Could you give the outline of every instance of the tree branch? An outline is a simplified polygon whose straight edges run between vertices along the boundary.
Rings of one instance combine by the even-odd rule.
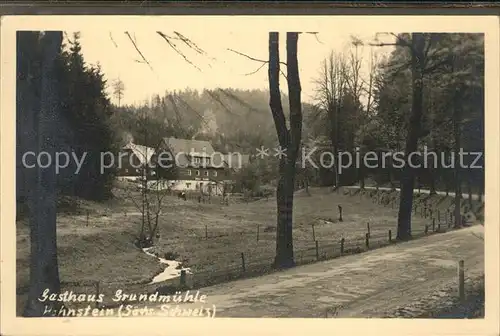
[[[266,64],[265,62],[260,65],[262,66],[259,66],[256,70],[246,74],[242,74],[245,76],[247,76],[252,75],[256,73],[263,68]]]
[[[270,62],[267,60],[258,59],[243,53],[232,49],[231,48],[227,48],[227,50],[237,54],[241,56],[245,57],[253,61],[254,61],[266,64]],[[283,62],[278,62],[286,66],[287,64]]]
[[[396,34],[391,32],[391,33],[388,34],[391,35],[396,38],[397,42],[391,43],[369,43],[370,46],[380,46],[378,47],[387,46],[403,46],[408,48],[414,53],[417,51],[415,50],[410,42],[403,39]]]
[[[395,43],[372,43],[374,42],[368,44],[371,46],[377,46],[381,47],[386,46],[398,46],[401,44]]]
[[[169,37],[160,31],[157,31],[157,34],[161,36],[174,51],[179,55],[188,63],[194,67],[199,71],[202,72],[202,70],[189,60],[177,47],[174,43],[170,41]],[[186,43],[185,41],[182,42]]]
[[[153,69],[149,62],[147,60],[142,53],[138,47],[135,41],[134,41],[129,33],[130,32],[125,32],[125,33],[128,37],[131,42],[136,50],[139,54],[143,60],[150,68],[153,72]]]
[[[180,33],[176,31],[174,31],[174,34],[176,34],[180,40],[186,44],[189,47],[194,50],[201,55],[208,56],[208,54],[195,43],[191,40]],[[212,58],[210,59],[214,60],[216,59]]]
[[[113,33],[109,32],[109,36],[112,42],[117,49],[118,47],[118,46],[114,39],[113,40],[112,34]]]
[[[280,69],[280,72],[283,77],[287,80],[288,80],[288,78],[286,74],[284,73],[282,69]]]
[[[422,72],[424,75],[429,74],[435,71],[440,68],[450,64],[450,60],[447,56],[447,58],[428,67],[423,70]]]
[[[325,44],[319,40],[318,36],[319,32],[305,32],[305,34],[309,34],[314,35],[314,36],[316,39],[318,43],[323,44]]]

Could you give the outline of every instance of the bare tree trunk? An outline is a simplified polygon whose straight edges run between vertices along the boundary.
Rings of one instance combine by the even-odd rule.
[[[30,241],[31,245],[30,274],[30,287],[27,303],[23,315],[27,317],[39,317],[52,314],[46,311],[52,309],[57,309],[60,305],[41,302],[38,299],[47,288],[51,293],[60,293],[60,285],[57,252],[56,217],[56,178],[54,168],[46,169],[32,169],[32,189],[30,195]],[[62,32],[45,32],[40,42],[43,50],[40,110],[34,109],[30,111],[38,127],[34,130],[35,138],[30,149],[38,153],[44,151],[54,157],[56,146],[56,122],[59,117],[57,90],[58,92],[55,70],[55,63],[60,51],[62,40]]]
[[[301,88],[298,70],[297,47],[298,33],[287,33],[287,76],[289,96],[290,116],[290,129],[287,128],[282,106],[279,85],[279,34],[275,32],[269,32],[269,71],[270,105],[281,148],[286,148],[286,156],[281,157],[279,165],[279,180],[277,190],[277,222],[276,255],[274,263],[274,268],[287,268],[295,266],[293,248],[293,202],[297,156],[301,142],[302,124]]]
[[[340,140],[339,133],[340,129],[339,125],[340,107],[342,100],[342,96],[343,92],[339,90],[339,96],[337,104],[335,110],[335,141],[333,153],[334,153],[334,167],[333,165],[335,180],[335,189],[338,189],[341,185],[341,175],[340,177],[338,166],[340,163],[338,159],[339,157],[339,144]]]
[[[436,189],[435,177],[434,170],[435,172],[434,168],[430,168],[429,171],[429,181],[430,195],[435,195],[437,194]]]
[[[389,158],[389,168],[388,166],[389,174],[389,181],[391,188],[391,190],[395,190],[396,188],[396,186],[394,180],[393,164],[392,153],[391,156]]]
[[[413,196],[413,192],[415,176],[415,169],[409,166],[408,156],[412,153],[416,151],[421,129],[421,121],[423,110],[423,76],[422,72],[423,66],[422,62],[424,55],[425,39],[422,33],[412,33],[412,76],[412,107],[406,144],[405,148],[406,164],[403,170],[401,182],[400,204],[398,216],[397,239],[403,240],[407,240],[411,238],[411,219]]]
[[[450,177],[448,173],[448,169],[445,169],[444,173],[445,181],[445,188],[446,196],[449,196],[450,182]],[[450,154],[448,150],[447,151],[447,157]],[[451,161],[451,158],[450,159]]]
[[[483,202],[484,186],[484,174],[483,172],[483,177],[481,179],[479,189],[478,200],[479,202]]]
[[[461,108],[459,99],[460,95],[458,90],[454,88],[455,92],[453,103],[453,121],[454,147],[454,162],[455,192],[454,203],[455,207],[454,212],[455,220],[454,227],[457,228],[462,225],[461,210],[462,189],[461,188],[461,172],[459,152],[460,152],[461,142]]]
[[[360,163],[358,169],[358,174],[359,174],[358,178],[361,190],[365,190],[365,171],[364,160],[360,160]],[[363,157],[363,155],[364,151],[361,151],[360,156]]]
[[[338,156],[337,152],[338,150],[338,127],[337,129],[338,121],[338,113],[336,105],[330,107],[328,112],[330,121],[330,139],[332,146],[333,159],[332,166],[333,179],[332,188],[333,192],[339,185],[339,178],[336,159]]]
[[[466,181],[468,197],[468,201],[470,209],[472,209],[472,194],[473,194],[472,190],[471,175],[470,177],[471,172],[469,169],[467,179]]]
[[[360,176],[359,179],[360,185],[360,189],[363,190],[365,189],[365,184],[364,167],[362,162],[359,168],[359,172]]]
[[[437,147],[437,143],[435,131],[435,119],[433,91],[432,92],[432,88],[429,92],[429,107],[430,121],[431,125],[429,126],[430,130],[432,145],[434,152],[438,153]],[[437,162],[433,160],[431,165],[428,167],[430,195],[434,195],[437,194],[436,189],[436,164]],[[433,79],[429,79],[429,85],[431,88],[433,87],[432,80]]]
[[[280,167],[279,171],[280,177],[277,189],[277,207],[278,211],[277,220],[276,257],[273,265],[277,268],[286,268],[294,266],[293,245],[293,225],[292,221],[293,217],[293,200],[294,194],[293,190],[294,174],[295,174],[293,166],[288,163],[286,158],[282,158],[280,161]]]
[[[309,171],[307,167],[304,167],[303,170],[303,181],[305,190],[307,195],[310,196],[311,196],[310,192],[309,187],[310,182]]]

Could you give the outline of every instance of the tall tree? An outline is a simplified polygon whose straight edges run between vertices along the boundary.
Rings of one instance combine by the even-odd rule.
[[[377,83],[384,88],[378,91],[378,115],[383,127],[398,123],[401,129],[406,130],[405,155],[419,148],[418,142],[431,144],[434,149],[438,148],[447,154],[454,145],[458,151],[463,136],[459,134],[468,119],[476,134],[467,140],[480,152],[484,147],[481,142],[482,106],[481,101],[484,55],[482,50],[483,40],[481,34],[426,34],[415,33],[394,35],[396,43],[378,43],[373,45],[396,45],[389,64],[391,69],[384,74],[387,78]],[[413,198],[413,184],[410,180],[427,172],[427,184],[431,189],[437,169],[412,169],[406,160],[401,181],[402,187],[398,220],[398,239],[408,239],[411,235],[411,205]],[[455,162],[455,186],[457,200],[461,195],[461,172],[459,163]],[[438,172],[446,178],[447,172],[452,166],[447,166]],[[390,147],[400,144],[399,136],[395,136]],[[459,203],[456,199],[457,220],[461,219]],[[393,127],[389,127],[396,135],[399,131]],[[458,153],[450,153],[453,158],[457,159]],[[411,93],[402,89],[411,87]],[[467,111],[468,118],[460,116]],[[474,104],[467,103],[474,98]],[[411,108],[405,105],[411,101]],[[424,89],[427,93],[424,101]],[[409,118],[404,117],[408,112]],[[432,90],[432,97],[428,91]]]
[[[112,113],[110,101],[105,91],[106,81],[99,65],[86,65],[81,50],[80,33],[75,33],[69,42],[70,47],[61,54],[58,75],[59,84],[58,89],[61,102],[62,113],[67,121],[71,136],[69,140],[71,149],[75,151],[79,157],[86,155],[85,160],[78,174],[73,174],[71,181],[72,185],[72,194],[86,199],[101,200],[111,197],[111,190],[114,177],[114,169],[108,169],[101,175],[100,168],[100,153],[109,151],[116,152],[113,133],[111,128],[110,119]]]
[[[293,217],[293,201],[295,182],[296,163],[301,141],[302,127],[301,87],[298,69],[298,60],[297,53],[299,32],[288,32],[286,40],[287,58],[287,79],[289,98],[290,116],[289,120],[290,128],[288,128],[282,106],[279,82],[280,69],[279,48],[279,32],[269,32],[269,64],[268,73],[269,79],[270,99],[269,103],[276,128],[280,149],[286,151],[286,155],[281,156],[279,164],[279,179],[277,189],[277,224],[276,255],[274,263],[275,268],[286,268],[294,266],[292,221]]]
[[[122,106],[121,105],[121,100],[123,97],[124,92],[125,88],[124,82],[119,78],[115,80],[113,84],[113,94],[118,101],[118,107]]]
[[[405,159],[406,163],[403,171],[401,183],[400,203],[398,217],[397,238],[401,240],[408,240],[411,236],[411,220],[413,196],[413,192],[415,176],[414,168],[410,164],[410,155],[417,151],[418,140],[421,135],[421,122],[423,111],[423,92],[424,56],[426,43],[423,33],[412,33],[411,40],[411,67],[412,89],[412,100],[411,111],[405,148]]]
[[[333,182],[333,190],[340,185],[340,176],[338,172],[338,162],[336,162],[343,137],[340,133],[342,129],[342,125],[345,120],[340,120],[342,116],[340,112],[346,89],[346,80],[347,64],[344,55],[332,52],[327,59],[323,61],[320,77],[317,81],[318,88],[317,91],[317,97],[319,110],[326,113],[317,117],[324,118],[328,127],[328,136],[331,142],[333,157],[332,167],[334,179]]]
[[[56,232],[56,178],[54,169],[31,169],[32,189],[30,193],[30,234],[31,252],[30,275],[30,287],[27,303],[24,312],[25,317],[40,317],[44,315],[46,305],[50,308],[56,308],[56,303],[42,303],[38,299],[46,288],[52,293],[60,293],[60,283],[58,267]],[[57,80],[55,68],[56,60],[60,52],[62,41],[62,32],[48,31],[41,34],[40,42],[42,58],[39,109],[34,108],[27,112],[35,121],[35,129],[30,130],[36,134],[29,146],[35,153],[46,152],[54,158],[56,144],[56,122],[60,117],[60,113],[57,94]],[[24,34],[18,33],[18,39],[22,39]]]

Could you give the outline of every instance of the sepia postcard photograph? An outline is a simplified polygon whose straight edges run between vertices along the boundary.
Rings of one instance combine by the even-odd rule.
[[[1,18],[1,130],[2,334],[156,334],[245,333],[282,334],[335,332],[397,334],[498,334],[499,175],[499,20],[493,16],[13,16]]]

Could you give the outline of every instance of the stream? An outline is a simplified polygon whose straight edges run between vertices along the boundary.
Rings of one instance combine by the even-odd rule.
[[[153,257],[159,260],[159,262],[166,265],[165,270],[161,273],[155,276],[150,283],[151,284],[162,282],[167,280],[176,278],[181,276],[181,270],[185,270],[187,274],[192,274],[190,268],[183,268],[182,265],[179,269],[179,265],[181,265],[181,262],[173,260],[169,260],[162,258],[158,257],[154,254],[148,251],[153,247],[148,248],[143,248],[143,252],[144,252],[148,255]]]

